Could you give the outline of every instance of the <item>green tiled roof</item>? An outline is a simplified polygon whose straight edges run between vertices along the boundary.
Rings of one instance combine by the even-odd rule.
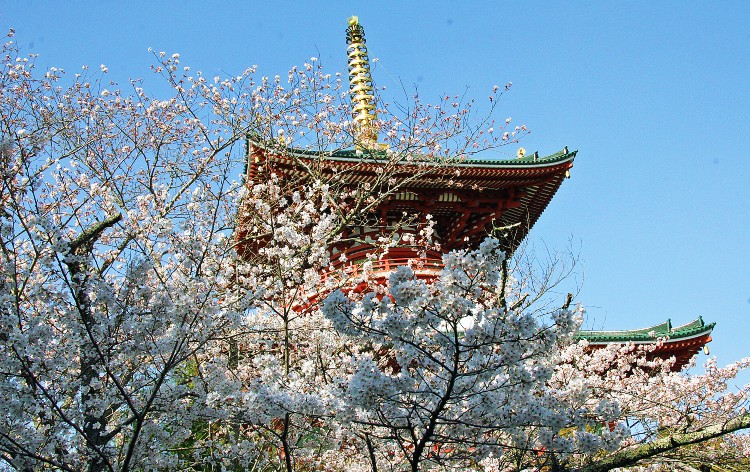
[[[498,159],[482,159],[473,158],[455,162],[456,167],[467,166],[486,165],[493,166],[497,165],[508,166],[522,166],[532,164],[549,164],[565,160],[576,155],[577,151],[569,151],[566,147],[565,149],[544,157],[539,157],[539,153],[528,154],[522,158]],[[329,155],[334,158],[340,158],[356,160],[362,159],[362,152],[348,149],[331,152]],[[385,151],[364,151],[369,158],[382,156],[386,156]],[[293,152],[311,155],[320,155],[320,153],[313,152],[295,149],[289,149]]]
[[[523,158],[516,158],[499,160],[469,159],[457,165],[467,165],[469,166],[474,165],[511,166],[537,165],[542,164],[547,165],[568,160],[574,158],[578,151],[568,151],[567,147],[562,150],[544,157],[540,157],[538,152],[524,156]]]
[[[540,157],[538,152],[527,154],[522,158],[494,159],[473,158],[452,162],[451,164],[458,167],[495,166],[502,167],[517,167],[544,165],[549,165],[568,160],[572,160],[578,151],[568,151],[567,147],[562,150],[545,157]],[[287,147],[287,151],[292,154],[313,157],[328,157],[337,160],[347,160],[356,161],[386,158],[386,150],[366,150],[362,151],[353,149],[338,150],[329,152]],[[261,147],[271,147],[273,143],[266,142],[248,135],[248,140]]]
[[[687,324],[676,327],[672,327],[670,319],[665,322],[651,327],[632,330],[606,331],[590,330],[581,330],[576,334],[576,338],[580,340],[584,339],[590,342],[596,343],[607,342],[642,342],[655,341],[659,338],[666,338],[674,340],[694,337],[705,334],[710,333],[714,327],[716,323],[705,324],[701,316]]]

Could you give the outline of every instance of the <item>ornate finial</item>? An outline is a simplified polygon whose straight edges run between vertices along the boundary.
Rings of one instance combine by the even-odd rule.
[[[385,146],[377,144],[377,133],[373,122],[378,118],[374,101],[373,86],[366,46],[364,29],[359,23],[358,16],[353,16],[348,19],[349,26],[346,31],[346,35],[350,92],[352,99],[354,120],[360,142],[357,147],[369,149],[380,149]]]

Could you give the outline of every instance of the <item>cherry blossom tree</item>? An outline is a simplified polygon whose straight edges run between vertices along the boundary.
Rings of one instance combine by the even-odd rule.
[[[247,138],[284,153],[289,145],[319,153],[357,145],[347,93],[340,76],[325,74],[315,59],[282,77],[256,77],[253,67],[234,77],[208,78],[181,65],[178,54],[155,53],[153,72],[169,86],[167,97],[149,96],[140,80],[131,81],[126,90],[107,79],[107,66],[70,75],[56,68],[37,73],[33,55],[24,57],[11,40],[4,45],[0,89],[0,122],[2,285],[0,308],[3,367],[0,376],[3,419],[0,428],[0,458],[17,469],[110,470],[183,466],[267,456],[269,447],[280,452],[288,469],[292,466],[291,407],[281,411],[269,400],[285,394],[302,403],[294,377],[309,383],[313,378],[299,375],[302,345],[319,345],[309,337],[314,317],[301,317],[290,309],[305,291],[320,283],[319,269],[328,265],[327,246],[341,236],[341,230],[400,187],[391,177],[395,163],[403,159],[439,165],[438,150],[454,157],[508,140],[481,137],[483,130],[460,125],[471,114],[470,106],[445,106],[451,113],[414,100],[404,120],[389,115],[384,107],[378,125],[394,144],[383,163],[381,193],[350,192],[343,205],[341,185],[309,166],[302,181],[294,182],[270,176],[266,182],[241,182]],[[249,392],[258,395],[269,391],[266,411],[253,410],[253,418],[229,417],[229,403]],[[265,432],[268,444],[233,443],[228,435],[215,442],[216,430],[229,424],[235,438],[242,438],[240,425]],[[257,361],[252,375],[282,367],[257,385],[242,378],[240,359],[266,348],[267,356]],[[305,425],[309,425],[310,409],[302,411]]]
[[[473,105],[449,95],[430,105],[413,96],[406,107],[381,103],[376,127],[390,148],[377,154],[359,145],[346,86],[339,74],[326,74],[315,58],[282,76],[258,77],[254,66],[233,77],[207,77],[180,64],[180,56],[155,52],[153,71],[169,87],[164,96],[149,94],[139,79],[123,87],[109,80],[106,66],[73,74],[54,68],[40,73],[10,40],[3,47],[0,79],[0,456],[5,468],[20,470],[456,470],[603,470],[627,466],[668,467],[683,450],[688,465],[713,457],[731,461],[748,448],[742,436],[724,436],[747,426],[746,389],[730,393],[725,386],[747,360],[722,370],[711,365],[701,378],[675,374],[630,347],[591,352],[573,341],[581,310],[538,305],[541,295],[523,293],[529,286],[508,270],[508,262],[492,238],[476,248],[446,255],[442,275],[429,281],[416,278],[409,268],[397,269],[383,285],[363,271],[357,280],[333,270],[329,247],[350,237],[343,229],[366,221],[371,210],[433,165],[447,165],[479,151],[516,141],[526,129],[493,119],[502,89],[495,89],[487,114],[477,114]],[[322,158],[329,152],[360,147],[362,160],[377,159],[383,170],[369,188],[353,188],[337,175],[299,160],[299,177],[269,174],[243,182],[247,145],[259,145],[294,160],[290,146]],[[414,176],[394,178],[398,164],[412,165]],[[377,243],[386,251],[396,240],[386,235]],[[371,293],[350,290],[352,283],[371,286]],[[427,229],[418,243],[430,244]]]
[[[4,45],[0,90],[2,149],[0,236],[2,244],[2,290],[0,307],[3,367],[0,378],[3,406],[0,439],[2,458],[17,469],[107,470],[171,466],[165,451],[189,435],[192,420],[190,392],[184,373],[191,358],[235,322],[236,314],[226,288],[231,277],[232,229],[235,213],[233,197],[243,186],[231,178],[235,165],[230,150],[243,134],[242,126],[233,124],[217,132],[210,125],[231,119],[222,109],[224,84],[188,91],[176,85],[175,95],[165,101],[152,98],[134,81],[128,94],[106,81],[106,66],[93,74],[85,69],[71,78],[55,68],[36,78],[33,57],[21,57],[11,42]],[[165,58],[159,67],[175,71],[179,58]]]
[[[616,451],[605,457],[581,457],[578,465],[582,471],[604,471],[619,467],[638,465],[653,470],[703,470],[710,466],[724,471],[719,466],[746,468],[750,439],[745,435],[726,435],[750,427],[750,385],[734,391],[731,385],[738,372],[750,366],[750,357],[720,369],[712,358],[707,361],[702,376],[671,372],[673,360],[648,359],[649,348],[632,345],[611,346],[605,349],[589,351],[585,342],[569,346],[561,354],[562,363],[550,384],[575,386],[576,390],[610,398],[621,406],[620,418],[628,424],[632,434]]]
[[[556,368],[556,349],[569,344],[578,324],[573,309],[556,309],[543,318],[522,309],[507,307],[502,265],[503,255],[496,240],[489,238],[475,251],[454,252],[444,257],[445,268],[433,284],[417,280],[409,268],[403,266],[391,275],[386,297],[373,292],[354,303],[341,290],[328,297],[321,308],[337,331],[346,334],[353,343],[368,346],[352,362],[354,369],[341,394],[348,414],[342,419],[356,425],[366,442],[375,468],[375,460],[389,451],[402,458],[413,472],[440,465],[450,468],[467,467],[498,458],[504,462],[515,455],[511,451],[556,451],[561,452],[614,450],[628,433],[623,423],[609,429],[599,427],[618,418],[617,404],[605,399],[572,408],[566,390],[555,390],[549,385]]]
[[[444,257],[445,269],[433,283],[417,279],[407,266],[391,274],[387,289],[357,296],[338,290],[325,299],[321,309],[349,345],[346,378],[337,380],[344,409],[336,421],[344,421],[369,457],[371,470],[400,469],[602,471],[632,467],[636,470],[706,470],[717,463],[744,468],[747,464],[748,436],[729,434],[750,427],[750,386],[734,391],[729,386],[739,371],[750,367],[750,357],[721,369],[710,359],[702,376],[672,372],[673,359],[651,359],[648,355],[656,346],[616,345],[592,351],[585,342],[572,342],[582,314],[564,303],[562,308],[538,311],[526,305],[529,297],[518,288],[528,286],[522,278],[512,279],[504,272],[503,257],[495,240],[487,239],[477,250],[452,252]]]

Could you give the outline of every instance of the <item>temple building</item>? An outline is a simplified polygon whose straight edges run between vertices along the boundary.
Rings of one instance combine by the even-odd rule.
[[[400,238],[407,234],[414,236],[431,220],[439,249],[421,250],[409,244],[399,244],[374,262],[372,277],[383,280],[395,267],[409,263],[418,277],[433,278],[442,267],[441,256],[448,251],[475,246],[488,235],[498,236],[505,251],[510,255],[518,247],[550,202],[572,168],[576,153],[566,148],[547,156],[520,153],[515,159],[466,159],[422,170],[414,177],[414,163],[396,163],[395,175],[411,176],[410,181],[371,211],[367,223],[346,229],[349,242],[331,247],[331,259],[338,270],[346,263],[351,271],[376,248],[374,241],[385,232],[396,232]],[[377,115],[364,31],[356,17],[351,17],[347,31],[349,81],[359,148],[325,153],[315,153],[300,149],[287,148],[282,151],[249,138],[247,179],[251,181],[261,178],[269,171],[285,177],[300,177],[300,168],[314,163],[335,169],[353,187],[371,184],[377,180],[379,166],[386,161],[371,157],[385,152],[386,146],[380,142],[374,125]],[[664,358],[675,357],[674,370],[679,370],[709,341],[714,324],[706,324],[699,318],[685,325],[673,327],[670,321],[643,329],[622,331],[579,331],[578,338],[587,340],[593,349],[615,343],[630,343],[655,345],[652,355]],[[408,215],[410,223],[404,225],[404,215]]]

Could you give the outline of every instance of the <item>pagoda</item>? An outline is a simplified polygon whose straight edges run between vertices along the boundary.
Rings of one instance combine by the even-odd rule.
[[[374,260],[370,269],[370,278],[383,284],[389,273],[400,265],[411,264],[417,277],[428,279],[436,276],[442,267],[442,255],[452,250],[475,247],[490,234],[500,239],[502,249],[509,255],[519,246],[569,174],[577,152],[565,149],[542,158],[538,153],[527,154],[520,152],[515,159],[465,159],[426,169],[420,168],[417,177],[415,164],[407,162],[389,163],[397,167],[394,175],[409,176],[409,181],[370,212],[366,223],[346,228],[345,241],[330,248],[334,268],[354,273],[362,262],[378,249],[375,241],[385,233],[393,235],[410,242],[428,224],[432,225],[437,249],[426,249],[407,244],[398,244]],[[314,164],[334,170],[349,187],[368,185],[377,181],[378,169],[385,161],[376,157],[380,154],[385,155],[387,146],[379,142],[375,124],[377,113],[364,31],[356,17],[351,17],[346,33],[349,77],[353,116],[358,138],[357,148],[323,153],[291,148],[280,149],[249,138],[247,145],[247,181],[257,181],[272,172],[283,178],[296,179],[304,176],[300,169]],[[622,331],[579,331],[576,338],[587,340],[592,350],[611,344],[635,343],[651,346],[650,357],[675,358],[673,370],[681,370],[697,352],[709,342],[714,324],[706,324],[699,318],[683,326],[673,327],[670,321],[648,328]]]

